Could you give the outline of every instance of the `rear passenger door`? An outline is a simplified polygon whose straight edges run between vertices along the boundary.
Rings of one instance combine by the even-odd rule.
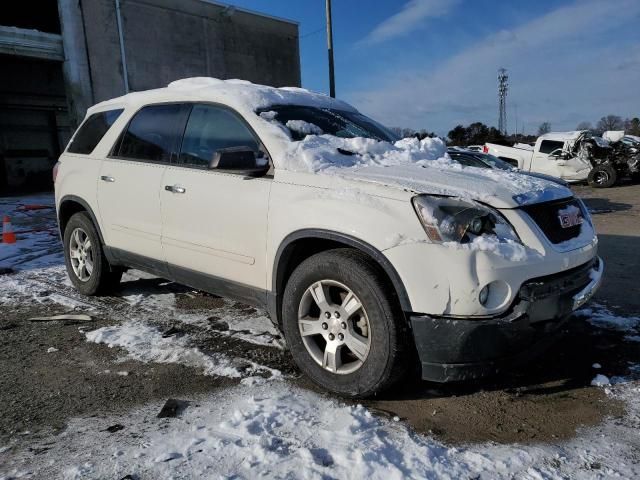
[[[203,287],[207,281],[210,289],[224,293],[230,282],[240,289],[236,294],[246,293],[243,287],[264,291],[266,283],[265,259],[268,204],[272,177],[249,178],[242,175],[208,169],[209,163],[216,151],[223,148],[242,146],[252,148],[257,155],[265,154],[259,139],[240,115],[226,107],[209,104],[194,104],[190,113],[177,161],[167,168],[162,192],[163,247],[173,278],[184,283]]]
[[[162,178],[174,152],[186,118],[184,104],[159,104],[144,107],[134,114],[113,148],[111,154],[103,161],[98,182],[98,203],[107,245],[116,249],[114,253],[121,259],[134,266],[147,267],[159,272],[167,271],[161,243],[161,194]]]

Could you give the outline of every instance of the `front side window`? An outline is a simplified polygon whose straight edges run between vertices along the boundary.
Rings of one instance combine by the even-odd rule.
[[[73,137],[67,149],[68,153],[87,154],[91,154],[97,145],[106,133],[123,111],[123,108],[95,113],[89,116],[85,122],[81,125],[76,133]]]
[[[542,153],[548,154],[554,151],[559,149],[563,149],[564,146],[564,142],[558,141],[543,140],[541,143],[539,151]]]
[[[227,109],[212,105],[195,104],[191,111],[184,134],[179,160],[181,164],[205,167],[209,165],[215,154],[219,150],[231,147],[246,147],[252,150],[259,156],[260,152],[260,144],[248,126],[234,113]]]
[[[121,139],[120,144],[114,151],[115,156],[131,159],[166,163],[170,161],[172,152],[175,147],[181,118],[182,106],[177,104],[166,104],[162,105],[151,105],[143,108],[133,117]]]

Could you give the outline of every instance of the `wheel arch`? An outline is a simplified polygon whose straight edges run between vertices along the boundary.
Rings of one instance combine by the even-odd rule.
[[[99,236],[101,242],[104,247],[105,243],[97,218],[92,209],[84,199],[74,195],[66,195],[60,200],[57,213],[60,237],[64,239],[64,230],[70,218],[76,213],[85,211],[89,215],[94,226]]]
[[[364,253],[381,268],[391,285],[403,311],[408,312],[412,311],[410,300],[400,277],[395,268],[387,258],[376,248],[362,240],[347,234],[323,229],[304,229],[293,232],[286,236],[280,244],[274,258],[271,292],[268,299],[268,309],[273,318],[277,319],[278,324],[281,324],[282,297],[286,283],[294,269],[303,261],[313,255],[330,249],[347,247],[356,249]]]

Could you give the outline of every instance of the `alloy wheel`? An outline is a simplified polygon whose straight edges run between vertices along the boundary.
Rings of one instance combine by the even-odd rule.
[[[367,358],[371,345],[372,331],[367,315],[362,303],[349,287],[333,280],[322,280],[314,283],[305,291],[301,299],[298,311],[298,327],[304,344],[308,352],[316,363],[328,371],[338,374],[349,374],[359,369]]]
[[[90,238],[86,232],[81,228],[75,228],[70,237],[69,244],[69,254],[71,265],[75,275],[80,281],[85,282],[89,280],[93,271],[94,265],[94,254]]]

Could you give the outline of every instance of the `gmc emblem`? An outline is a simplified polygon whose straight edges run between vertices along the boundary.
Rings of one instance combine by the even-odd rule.
[[[565,213],[558,215],[559,220],[562,228],[568,228],[582,224],[584,220],[580,211],[580,210],[576,209],[576,211]]]

